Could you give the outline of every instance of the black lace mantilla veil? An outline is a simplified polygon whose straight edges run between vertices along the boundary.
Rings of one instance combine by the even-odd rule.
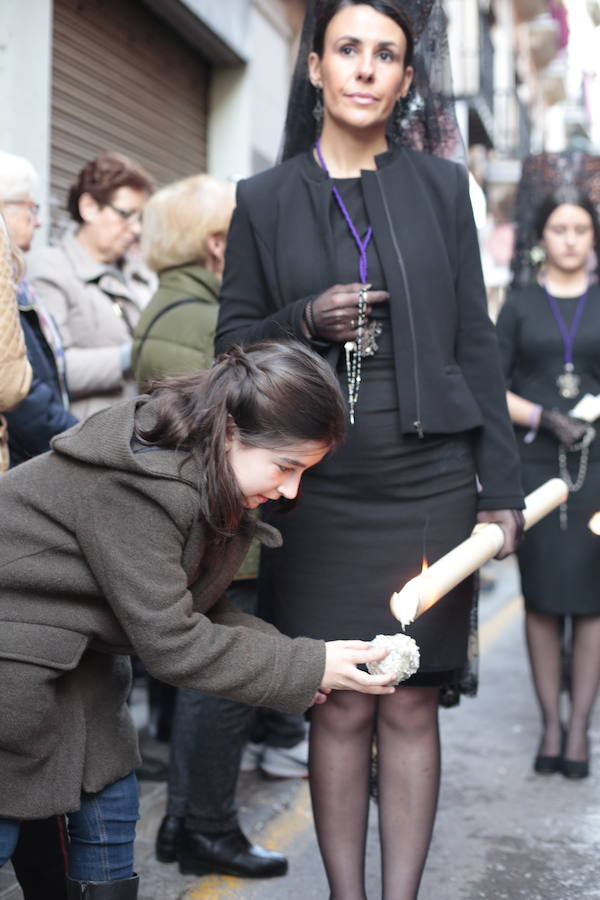
[[[447,19],[440,0],[400,0],[400,5],[409,17],[415,37],[414,66],[415,74],[408,96],[396,106],[388,124],[388,136],[390,143],[434,154],[463,163],[466,157],[463,143],[456,120],[447,34]],[[292,79],[280,159],[285,160],[312,147],[318,135],[318,125],[312,113],[318,94],[308,78],[307,60],[311,50],[315,22],[324,0],[309,0],[309,5],[304,22],[295,69]]]
[[[447,33],[447,19],[440,0],[400,0],[400,4],[409,17],[415,37],[414,60],[415,76],[408,96],[396,106],[390,118],[387,131],[389,143],[433,154],[464,163],[466,156],[455,113]],[[312,47],[314,28],[323,0],[309,0],[290,91],[281,156],[281,161],[312,148],[318,136],[318,126],[313,113],[318,94],[309,79],[307,60]],[[473,603],[468,646],[468,660],[463,671],[456,674],[455,680],[440,689],[440,703],[444,706],[457,705],[461,694],[476,695],[478,679],[477,603]]]
[[[516,229],[515,246],[512,262],[512,284],[516,287],[523,287],[535,281],[539,270],[539,259],[534,251],[538,243],[536,232],[536,216],[541,204],[548,195],[558,192],[563,195],[566,203],[577,192],[585,194],[600,210],[600,157],[581,150],[570,150],[562,152],[545,152],[529,156],[524,160],[516,197]],[[595,247],[598,255],[600,248]]]

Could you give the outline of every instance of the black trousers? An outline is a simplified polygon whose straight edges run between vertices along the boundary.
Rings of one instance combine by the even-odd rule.
[[[235,798],[242,752],[248,738],[266,740],[274,746],[292,747],[304,737],[304,722],[302,716],[281,714],[268,710],[258,710],[244,704],[207,696],[196,691],[182,689],[177,692],[171,735],[167,814],[185,819],[186,826],[191,829],[208,833],[223,833],[238,827],[238,816]],[[256,580],[244,580],[233,583],[227,592],[229,599],[246,612],[254,613],[256,606]]]

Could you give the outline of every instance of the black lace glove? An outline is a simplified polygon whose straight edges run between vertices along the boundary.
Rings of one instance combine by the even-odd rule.
[[[363,285],[357,283],[341,285],[334,285],[314,299],[308,300],[304,312],[304,321],[311,337],[333,342],[341,343],[354,340],[357,334],[358,306],[358,295]],[[376,291],[368,289],[367,294],[367,302],[366,315],[370,314],[373,305],[389,300],[389,293],[385,291]]]
[[[568,449],[572,447],[581,441],[590,428],[589,424],[582,420],[555,410],[542,409],[540,420],[540,427],[552,434],[554,438]]]
[[[512,509],[507,509],[503,510],[483,510],[477,513],[477,523],[494,523],[500,525],[504,533],[504,542],[500,550],[494,558],[500,560],[515,552],[519,545],[523,534],[524,524],[524,518],[522,510]]]

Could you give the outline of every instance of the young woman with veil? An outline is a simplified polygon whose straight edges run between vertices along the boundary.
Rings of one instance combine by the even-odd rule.
[[[525,627],[532,677],[542,719],[542,732],[533,770],[542,775],[560,773],[569,778],[586,778],[589,773],[588,726],[600,683],[600,555],[597,538],[586,526],[600,506],[600,443],[590,423],[578,418],[578,404],[586,394],[600,395],[600,288],[597,283],[600,254],[600,227],[596,205],[600,197],[600,160],[572,151],[561,154],[539,154],[526,159],[517,197],[517,238],[513,264],[513,283],[498,320],[498,332],[507,385],[509,406],[520,448],[523,481],[528,491],[556,474],[565,479],[571,488],[567,505],[547,517],[524,541],[518,557],[525,608]],[[562,708],[562,690],[566,680],[569,685],[568,711]]]
[[[450,154],[457,141],[450,98],[441,91],[448,61],[443,15],[437,2],[325,0],[309,7],[289,105],[282,165],[239,184],[227,255],[217,335],[218,348],[268,335],[294,336],[310,343],[330,362],[348,399],[349,435],[339,452],[305,481],[302,509],[283,518],[267,509],[265,515],[284,531],[284,549],[263,555],[259,582],[262,611],[289,634],[392,633],[399,629],[389,610],[390,595],[420,570],[424,553],[432,562],[469,534],[476,520],[499,521],[506,530],[504,555],[514,548],[521,526],[518,462],[507,412],[495,335],[487,313],[465,168],[431,154]],[[464,674],[474,598],[473,583],[468,580],[408,629],[421,649],[421,671],[381,702],[352,693],[334,693],[311,719],[310,780],[316,829],[333,900],[365,900],[364,865],[372,736],[378,743],[378,806],[385,900],[411,900],[416,896],[433,827],[439,784],[438,702],[441,690],[454,688]]]

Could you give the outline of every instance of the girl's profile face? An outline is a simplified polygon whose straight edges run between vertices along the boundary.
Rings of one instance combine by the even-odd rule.
[[[401,27],[392,19],[369,6],[362,4],[343,8],[333,16],[325,32],[322,58],[313,52],[309,56],[309,73],[312,84],[322,87],[326,122],[328,117],[343,126],[360,129],[379,128],[384,126],[397,100],[407,95],[413,75],[412,67],[405,67],[406,37]]]
[[[227,446],[228,460],[239,488],[244,498],[244,506],[249,509],[254,509],[268,500],[274,500],[282,498],[294,499],[298,492],[301,477],[305,470],[318,463],[328,451],[329,447],[316,442],[308,441],[272,449],[244,445],[235,434],[229,440]]]
[[[556,207],[547,220],[543,232],[543,243],[546,251],[548,263],[565,272],[578,272],[586,267],[594,246],[594,232],[592,218],[586,210],[578,205],[565,203]]]

